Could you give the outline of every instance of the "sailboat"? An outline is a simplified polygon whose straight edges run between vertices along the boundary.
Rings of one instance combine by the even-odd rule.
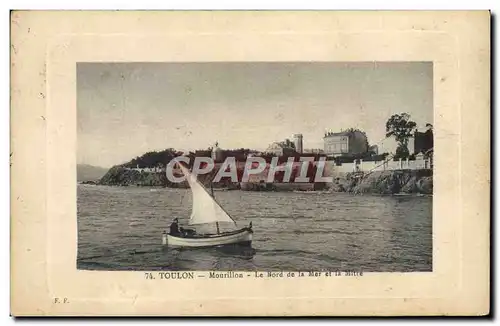
[[[183,247],[210,247],[235,244],[243,244],[247,245],[251,244],[253,232],[251,221],[248,227],[233,230],[229,232],[220,232],[219,222],[229,224],[236,227],[236,223],[233,219],[216,200],[212,190],[211,195],[207,190],[189,170],[181,164],[178,164],[181,170],[185,176],[192,192],[192,210],[188,225],[215,224],[216,229],[216,233],[212,234],[186,234],[181,236],[177,235],[166,234],[166,242],[168,246]]]

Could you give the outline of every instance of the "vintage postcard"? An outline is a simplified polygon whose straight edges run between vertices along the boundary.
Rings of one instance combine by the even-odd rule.
[[[15,316],[366,316],[485,315],[489,313],[490,51],[490,13],[482,11],[444,12],[146,12],[59,12],[12,11],[12,126],[12,224],[11,313]]]

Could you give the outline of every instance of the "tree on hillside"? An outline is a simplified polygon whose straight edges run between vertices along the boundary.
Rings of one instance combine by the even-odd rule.
[[[395,114],[390,117],[386,123],[386,137],[394,137],[398,144],[395,155],[395,159],[401,158],[405,159],[405,158],[409,157],[408,143],[409,139],[413,134],[417,126],[415,122],[410,120],[410,115],[407,113],[402,113],[400,114]]]
[[[124,167],[133,168],[137,166],[140,168],[150,168],[164,166],[169,162],[175,157],[181,155],[181,153],[172,148],[169,148],[162,151],[151,151],[146,153],[139,157],[137,157],[126,163],[122,165]]]

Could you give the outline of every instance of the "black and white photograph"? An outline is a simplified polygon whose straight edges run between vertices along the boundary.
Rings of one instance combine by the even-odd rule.
[[[381,10],[365,11],[195,10],[37,11],[15,10],[10,13],[11,40],[10,203],[11,282],[10,311],[11,316],[164,316],[263,317],[486,316],[491,312],[491,43],[491,12],[486,10],[442,11]]]
[[[237,273],[260,271],[330,272],[339,271],[359,275],[365,272],[433,272],[433,62],[387,62],[309,62],[78,62],[76,66],[77,124],[77,203],[78,250],[76,265],[79,270],[182,271],[211,271],[210,277],[238,277]]]

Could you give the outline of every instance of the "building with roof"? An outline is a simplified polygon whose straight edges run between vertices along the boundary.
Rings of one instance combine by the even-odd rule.
[[[277,156],[292,155],[296,152],[294,148],[286,145],[285,143],[281,142],[272,142],[268,147],[265,152]]]
[[[421,132],[417,130],[414,132],[413,136],[408,139],[408,149],[410,154],[426,153],[433,148],[433,129],[429,129],[424,132]]]
[[[351,129],[346,131],[336,132],[327,132],[323,138],[324,142],[324,153],[330,156],[338,156],[356,154],[364,153],[368,151],[368,142],[366,134],[359,130],[355,130]]]

